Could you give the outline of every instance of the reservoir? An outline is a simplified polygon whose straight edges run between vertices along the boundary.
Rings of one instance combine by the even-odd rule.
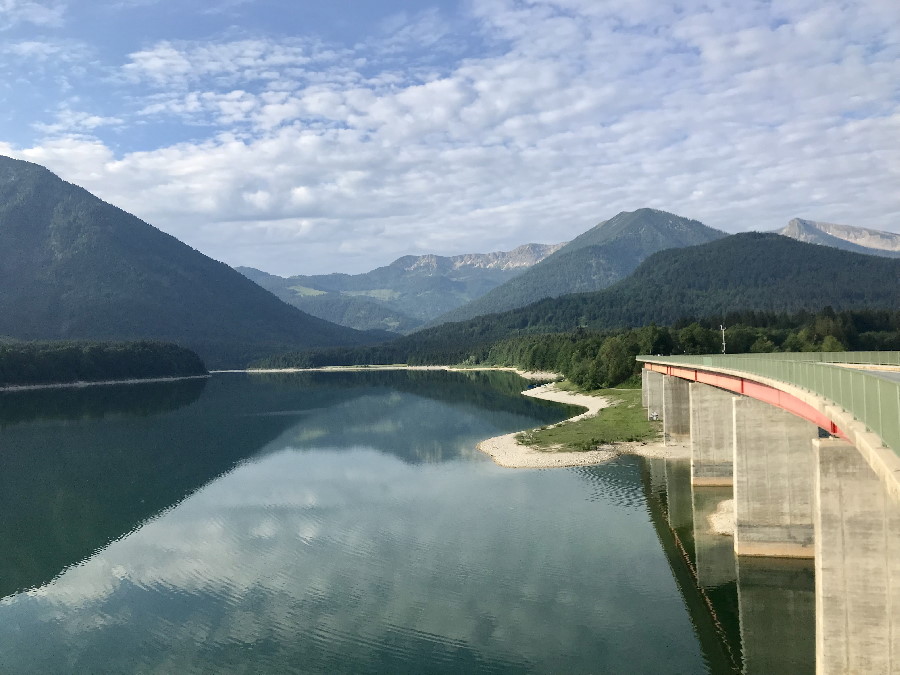
[[[516,471],[497,467],[474,447],[487,437],[560,421],[572,410],[519,395],[525,381],[507,372],[396,372],[271,374],[219,374],[207,380],[0,394],[0,673],[184,673],[679,673],[778,672],[779,636],[796,651],[791,672],[808,672],[809,625],[780,623],[785,601],[803,606],[811,583],[808,569],[752,570],[764,596],[750,618],[775,636],[756,645],[742,620],[740,594],[750,597],[727,551],[730,539],[693,537],[690,482],[683,493],[683,464],[623,456],[603,466]],[[713,569],[715,584],[705,588],[697,570]]]

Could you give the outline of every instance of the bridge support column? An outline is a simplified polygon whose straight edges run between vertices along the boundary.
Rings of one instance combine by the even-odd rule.
[[[733,397],[734,435],[735,552],[740,555],[783,557],[814,557],[813,525],[813,488],[814,470],[810,442],[818,433],[818,428],[813,424],[771,405],[747,397]]]
[[[644,370],[644,374],[642,377],[642,383],[646,393],[646,405],[648,412],[648,419],[653,419],[655,414],[658,418],[662,418],[663,414],[663,383],[666,376],[660,373],[654,371]]]
[[[690,396],[691,475],[693,485],[702,486],[731,486],[733,482],[733,466],[734,462],[733,435],[732,393],[701,383],[694,382],[689,384]]]
[[[900,511],[900,505],[887,491],[881,481],[855,447],[838,439],[816,439],[813,443],[816,466],[816,517],[815,521],[816,585],[816,653],[819,673],[900,673]]]
[[[663,431],[665,444],[683,442],[688,440],[690,433],[690,390],[688,381],[677,377],[669,376],[664,376],[663,385]]]

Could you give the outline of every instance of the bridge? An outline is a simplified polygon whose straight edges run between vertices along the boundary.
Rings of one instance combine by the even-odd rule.
[[[690,482],[696,492],[708,487],[731,488],[734,500],[734,550],[738,557],[815,558],[816,666],[818,673],[900,673],[900,352],[846,352],[662,357],[642,356],[643,403],[651,417],[661,418],[665,443],[689,443],[691,450]]]

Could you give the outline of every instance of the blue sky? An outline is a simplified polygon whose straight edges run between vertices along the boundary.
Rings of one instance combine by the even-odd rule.
[[[780,228],[795,216],[900,232],[900,4],[894,0],[841,1],[603,0],[288,1],[114,0],[0,0],[0,153],[35,161],[221,261],[282,274],[366,271],[409,253],[455,254],[509,249],[526,242],[563,242],[618,212],[647,206],[665,209],[728,231]]]

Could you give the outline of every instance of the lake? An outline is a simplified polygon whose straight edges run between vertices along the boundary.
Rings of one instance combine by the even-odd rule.
[[[678,527],[670,527],[673,496],[660,489],[652,463],[629,455],[605,465],[570,469],[514,470],[499,468],[474,448],[479,439],[557,421],[572,413],[567,408],[518,395],[525,381],[507,372],[372,372],[274,375],[219,374],[207,380],[0,394],[0,598],[0,672],[23,673],[472,673],[726,673],[740,665],[741,636],[736,618],[711,623],[701,598],[677,554]],[[729,579],[719,601],[726,610],[736,604],[737,589]]]

